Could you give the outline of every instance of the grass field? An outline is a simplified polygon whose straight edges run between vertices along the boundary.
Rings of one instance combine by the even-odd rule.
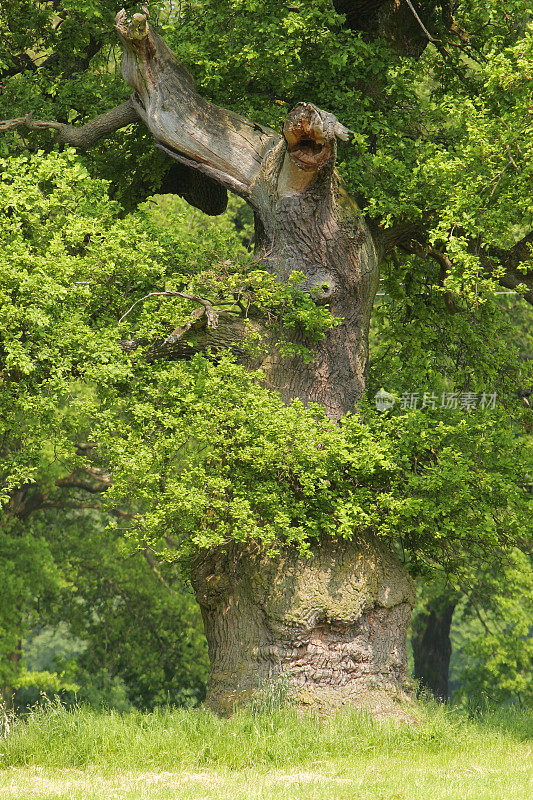
[[[340,800],[530,800],[533,795],[533,712],[503,711],[469,719],[457,710],[423,709],[419,724],[378,723],[351,712],[324,721],[310,716],[298,719],[294,712],[242,713],[223,721],[204,711],[161,711],[153,714],[98,712],[82,709],[70,711],[55,705],[32,714],[25,722],[17,721],[0,744],[0,797],[39,800],[171,800],[226,800],[277,799]]]

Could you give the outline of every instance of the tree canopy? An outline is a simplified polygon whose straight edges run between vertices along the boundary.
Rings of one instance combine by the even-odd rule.
[[[284,287],[252,259],[250,219],[234,199],[226,215],[209,219],[184,201],[196,202],[190,176],[154,148],[151,136],[137,123],[85,150],[72,148],[74,127],[128,98],[129,91],[117,72],[118,46],[112,26],[116,8],[106,0],[40,2],[13,0],[0,4],[1,155],[0,298],[0,500],[2,504],[2,651],[16,652],[28,609],[39,599],[54,595],[64,578],[45,523],[48,510],[94,507],[130,541],[185,570],[196,553],[233,542],[261,542],[273,551],[286,543],[304,551],[321,536],[346,537],[369,528],[404,556],[414,573],[444,569],[471,578],[471,562],[497,549],[530,546],[531,424],[523,397],[531,383],[530,333],[517,334],[517,318],[527,329],[533,288],[531,184],[533,57],[529,3],[524,0],[425,3],[411,4],[194,0],[179,4],[149,4],[151,21],[191,71],[201,92],[214,102],[277,130],[294,104],[306,99],[332,112],[354,135],[339,149],[338,170],[362,212],[388,239],[374,319],[366,399],[336,425],[318,405],[287,404],[262,385],[261,372],[242,365],[262,347],[251,310],[275,330],[281,355],[293,354],[286,330],[302,330],[301,358],[313,359],[313,345],[340,321],[299,289],[298,274]],[[204,349],[200,324],[222,312],[239,327],[237,346]],[[373,397],[381,387],[396,397],[394,408],[376,412]],[[496,395],[494,406],[461,403],[466,396]],[[386,14],[400,4],[410,37]],[[519,305],[512,313],[498,292],[514,291]],[[183,351],[171,337],[186,327],[191,332]],[[153,201],[146,198],[171,191],[184,197]],[[456,399],[444,406],[443,393]]]

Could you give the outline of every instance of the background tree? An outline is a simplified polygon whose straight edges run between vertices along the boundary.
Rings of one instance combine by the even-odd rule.
[[[64,700],[117,707],[151,709],[159,705],[196,705],[204,698],[207,673],[207,652],[198,609],[191,591],[187,591],[182,578],[174,565],[158,561],[149,551],[139,552],[135,544],[128,543],[122,535],[109,533],[105,527],[105,516],[95,511],[65,511],[41,512],[43,535],[62,574],[63,583],[50,602],[41,596],[41,609],[30,617],[31,629],[30,640],[25,643],[26,669],[17,682],[26,688],[17,692],[15,702],[19,707],[39,701],[39,690],[59,690]],[[49,640],[49,652],[42,645]]]
[[[526,647],[531,635],[526,620],[531,616],[523,588],[528,584],[531,568],[527,553],[531,552],[527,526],[519,540],[522,553],[496,551],[483,567],[477,562],[473,565],[466,563],[460,574],[453,576],[436,573],[436,580],[430,575],[418,582],[418,598],[411,629],[414,660],[414,675],[424,688],[439,697],[475,703],[483,697],[520,703],[519,686],[529,683],[530,670],[521,659],[508,663],[515,648]],[[495,364],[495,370],[502,370],[505,362],[504,349],[515,347],[520,362],[528,363],[531,349],[531,335],[533,331],[533,309],[515,296],[500,296],[496,299],[508,320],[508,327],[499,334],[505,342]],[[490,634],[485,618],[493,620],[498,597],[509,597],[507,609],[495,626],[499,632],[501,648],[493,646],[493,656],[499,666],[491,671],[492,687],[484,666],[483,642]],[[525,412],[522,436],[531,434],[530,392],[527,374],[522,375],[518,370],[516,393],[522,400]],[[532,492],[531,477],[526,476],[525,490]],[[463,359],[470,348],[463,338]],[[482,350],[476,344],[471,352],[473,357]],[[517,645],[516,638],[524,637],[521,645]],[[387,349],[392,344],[384,341],[382,346]]]

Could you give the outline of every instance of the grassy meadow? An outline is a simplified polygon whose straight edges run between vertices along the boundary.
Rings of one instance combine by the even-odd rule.
[[[225,721],[204,710],[165,710],[150,714],[102,712],[81,708],[70,710],[53,704],[13,723],[0,742],[0,797],[30,800],[192,800],[256,800],[292,799],[325,800],[529,800],[533,795],[533,712],[509,710],[485,713],[472,718],[455,709],[422,708],[419,723],[377,722],[351,711],[332,718],[298,717],[294,711],[242,712]]]

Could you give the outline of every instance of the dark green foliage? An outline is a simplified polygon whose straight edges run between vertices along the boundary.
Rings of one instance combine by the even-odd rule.
[[[37,515],[37,525],[41,538],[36,542],[47,543],[58,577],[53,594],[45,594],[35,580],[31,585],[39,605],[30,614],[26,604],[25,628],[38,625],[24,646],[25,656],[21,675],[10,677],[17,689],[14,700],[16,708],[23,709],[40,700],[40,693],[59,694],[65,703],[81,702],[125,710],[135,707],[149,710],[161,705],[195,705],[203,699],[207,672],[207,651],[198,608],[190,590],[172,564],[159,563],[150,553],[146,555],[105,529],[103,516],[95,512],[79,512],[67,514],[47,513]],[[2,651],[9,652],[9,643],[5,642]],[[9,620],[3,615],[4,625]]]
[[[181,576],[172,565],[158,563],[149,552],[145,555],[104,528],[100,514],[80,515],[67,528],[57,515],[47,521],[46,536],[51,549],[65,576],[65,585],[42,620],[51,623],[66,620],[70,634],[83,644],[83,649],[71,663],[64,661],[49,665],[65,672],[79,687],[75,699],[112,705],[117,703],[112,690],[117,681],[123,685],[126,701],[138,708],[151,709],[158,705],[196,704],[203,698],[207,669],[207,655],[199,611],[191,592],[185,585]]]

